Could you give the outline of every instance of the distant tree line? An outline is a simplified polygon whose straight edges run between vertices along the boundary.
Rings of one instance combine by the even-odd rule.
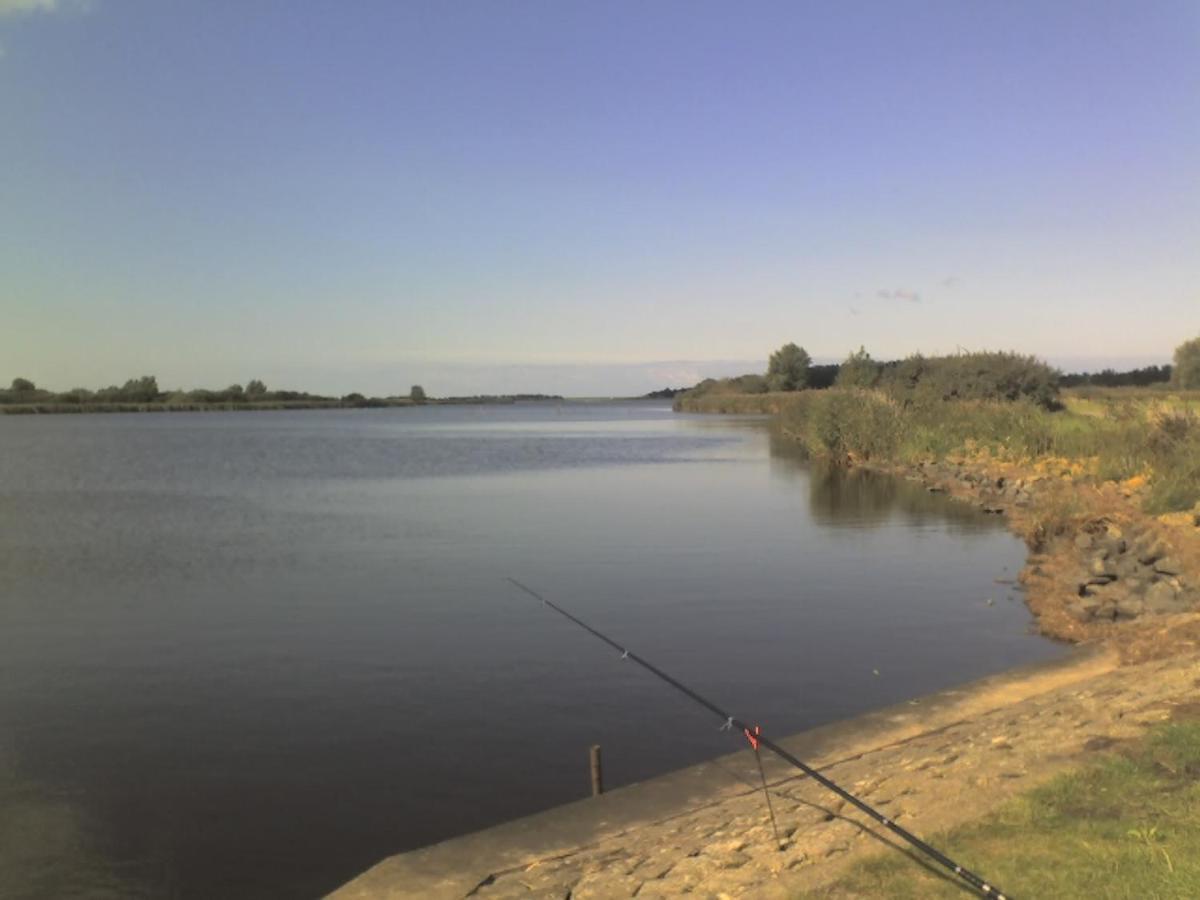
[[[1031,356],[1001,352],[980,352],[931,357],[916,354],[904,360],[882,362],[874,360],[863,346],[850,353],[841,364],[813,365],[807,351],[794,344],[786,344],[770,356],[765,375],[750,374],[724,379],[707,379],[692,389],[693,396],[711,393],[765,393],[769,391],[815,390],[836,387],[848,389],[871,389],[883,391],[904,404],[926,400],[971,399],[1004,400],[1029,399],[1040,405],[1052,406],[1056,403],[1060,374],[1057,370]]]
[[[1177,347],[1173,365],[1149,366],[1120,373],[1110,368],[1094,374],[1082,373],[1065,375],[1036,357],[1008,352],[964,352],[943,356],[914,355],[902,360],[876,362],[862,346],[839,364],[813,365],[807,351],[794,343],[786,343],[769,356],[766,372],[719,379],[705,379],[688,392],[694,396],[715,393],[757,393],[821,389],[832,387],[880,390],[903,404],[935,399],[1002,400],[1026,399],[1046,408],[1056,407],[1059,388],[1086,385],[1109,386],[1145,386],[1170,383],[1174,387],[1189,389],[1200,388],[1200,336]]]
[[[128,379],[123,386],[114,385],[96,390],[77,388],[58,393],[38,388],[31,380],[19,377],[13,379],[9,391],[0,390],[0,403],[69,403],[73,404],[96,403],[147,403],[160,401],[163,396],[159,389],[154,375]]]
[[[13,379],[8,390],[0,389],[0,404],[97,406],[130,405],[158,405],[176,407],[284,404],[338,404],[354,406],[385,406],[407,401],[422,403],[428,401],[424,389],[416,384],[404,396],[387,398],[367,397],[360,393],[351,393],[338,397],[291,390],[270,390],[261,379],[252,379],[243,384],[233,384],[223,389],[161,390],[154,375],[146,375],[130,379],[120,386],[114,385],[94,390],[80,387],[60,392],[54,392],[38,388],[33,381],[20,377]]]
[[[270,390],[261,379],[252,379],[244,384],[233,384],[222,390],[203,389],[162,391],[154,376],[143,376],[127,380],[123,386],[111,386],[96,390],[78,388],[58,393],[38,388],[32,380],[16,377],[7,390],[0,389],[0,408],[7,407],[9,412],[34,411],[116,411],[148,409],[179,410],[213,408],[347,407],[368,408],[431,404],[504,404],[526,401],[563,400],[560,395],[535,394],[485,395],[430,398],[421,384],[412,385],[405,393],[385,397],[367,396],[358,392],[334,396],[287,390]]]
[[[492,395],[494,394],[481,395],[446,396],[438,398],[437,403],[446,404],[475,405],[480,404],[510,404],[518,402],[532,402],[561,401],[566,399],[561,395],[518,393],[520,394]]]
[[[1159,366],[1149,366],[1122,372],[1107,368],[1095,373],[1073,373],[1063,375],[1060,382],[1063,387],[1075,387],[1089,385],[1108,387],[1131,386],[1144,386],[1171,382],[1173,367],[1168,364]]]

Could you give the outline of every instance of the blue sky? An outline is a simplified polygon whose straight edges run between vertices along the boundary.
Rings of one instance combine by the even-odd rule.
[[[1021,349],[1069,366],[1166,362],[1175,344],[1200,332],[1200,3],[1184,2],[655,3],[89,0],[0,0],[0,381],[20,374],[55,388],[109,383],[152,371],[164,386],[221,385],[250,378],[312,390],[393,393],[421,381],[432,394],[503,390],[620,394],[763,365],[769,349],[794,339],[819,358],[839,358],[862,343],[878,358],[970,348]]]

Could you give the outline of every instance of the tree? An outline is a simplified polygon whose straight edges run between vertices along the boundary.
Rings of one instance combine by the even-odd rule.
[[[1177,347],[1174,353],[1174,360],[1173,375],[1176,386],[1183,388],[1200,388],[1200,336],[1185,342]]]
[[[839,387],[847,387],[870,388],[875,386],[880,377],[881,367],[872,359],[861,344],[859,350],[850,353],[846,359],[841,365],[834,383]]]
[[[249,398],[258,399],[264,396],[267,392],[266,386],[263,381],[256,379],[249,380],[245,387],[245,393]]]
[[[410,390],[410,398],[413,403],[418,404],[422,404],[426,402],[427,398],[425,391],[421,385],[413,385]]]
[[[805,350],[793,343],[788,343],[770,355],[767,373],[767,383],[771,391],[794,391],[806,387],[811,358]]]
[[[13,379],[10,390],[14,393],[24,393],[36,390],[34,382],[24,378],[17,377]]]
[[[132,402],[152,402],[158,399],[159,391],[155,376],[142,376],[136,379],[129,379],[119,391],[120,399]]]

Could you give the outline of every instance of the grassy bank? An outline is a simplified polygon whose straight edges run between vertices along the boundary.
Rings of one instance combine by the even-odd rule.
[[[1152,389],[1084,389],[1064,392],[1056,410],[1030,402],[944,401],[905,403],[881,391],[836,388],[824,391],[802,391],[785,394],[721,395],[679,399],[676,406],[682,411],[777,414],[784,429],[814,455],[842,461],[862,461],[906,465],[956,456],[985,454],[1012,461],[1067,460],[1082,478],[1144,486],[1143,508],[1150,514],[1191,509],[1200,501],[1200,392],[1170,392]]]
[[[1143,739],[1117,750],[1101,762],[1058,779],[1008,804],[986,821],[933,837],[933,843],[1019,897],[1092,898],[1200,898],[1200,721],[1171,722],[1154,729]],[[851,876],[819,894],[826,897],[961,898],[963,888],[939,874],[918,867],[896,853],[858,865]]]

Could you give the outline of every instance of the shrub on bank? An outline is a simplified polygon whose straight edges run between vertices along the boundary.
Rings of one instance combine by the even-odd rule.
[[[972,352],[940,357],[912,356],[897,365],[883,368],[878,386],[905,404],[952,400],[1005,401],[1010,402],[1025,400],[1046,408],[1053,408],[1058,401],[1060,372],[1035,357],[1008,352]]]
[[[1191,509],[1200,499],[1200,415],[1187,408],[1154,411],[1143,404],[1112,404],[1104,415],[1085,415],[1050,410],[1029,399],[1014,402],[980,401],[901,402],[884,390],[834,388],[823,392],[804,392],[780,409],[781,423],[814,455],[840,461],[850,459],[889,461],[906,464],[941,459],[970,447],[1025,460],[1049,456],[1093,461],[1097,478],[1122,481],[1139,475],[1150,478],[1144,505],[1152,513]]]
[[[877,362],[861,347],[840,364],[813,366],[804,349],[789,343],[771,355],[766,376],[752,374],[722,379],[706,379],[685,393],[692,398],[718,394],[787,392],[835,386],[847,388],[878,388],[905,406],[949,400],[1012,401],[1024,400],[1046,408],[1054,408],[1058,401],[1060,372],[1034,357],[1005,352],[978,352],[939,357],[926,357],[918,354],[900,362]]]
[[[1200,416],[1189,410],[1179,412],[1159,413],[1147,435],[1147,467],[1153,474],[1149,489],[1148,506],[1155,511],[1183,510],[1191,508],[1200,501]]]
[[[715,395],[754,394],[760,394],[768,392],[768,383],[766,377],[756,374],[747,374],[739,376],[719,379],[709,378],[702,381],[684,393],[688,397],[699,397]]]
[[[872,388],[879,382],[883,368],[874,361],[864,347],[860,346],[859,350],[849,354],[845,361],[841,364],[834,382],[834,386],[854,388]]]
[[[895,457],[903,427],[898,407],[885,396],[859,389],[840,389],[836,387],[824,392],[809,394],[801,401],[788,407],[782,414],[794,425],[801,419],[799,432],[818,455],[841,459],[853,456],[863,459],[879,459]]]

